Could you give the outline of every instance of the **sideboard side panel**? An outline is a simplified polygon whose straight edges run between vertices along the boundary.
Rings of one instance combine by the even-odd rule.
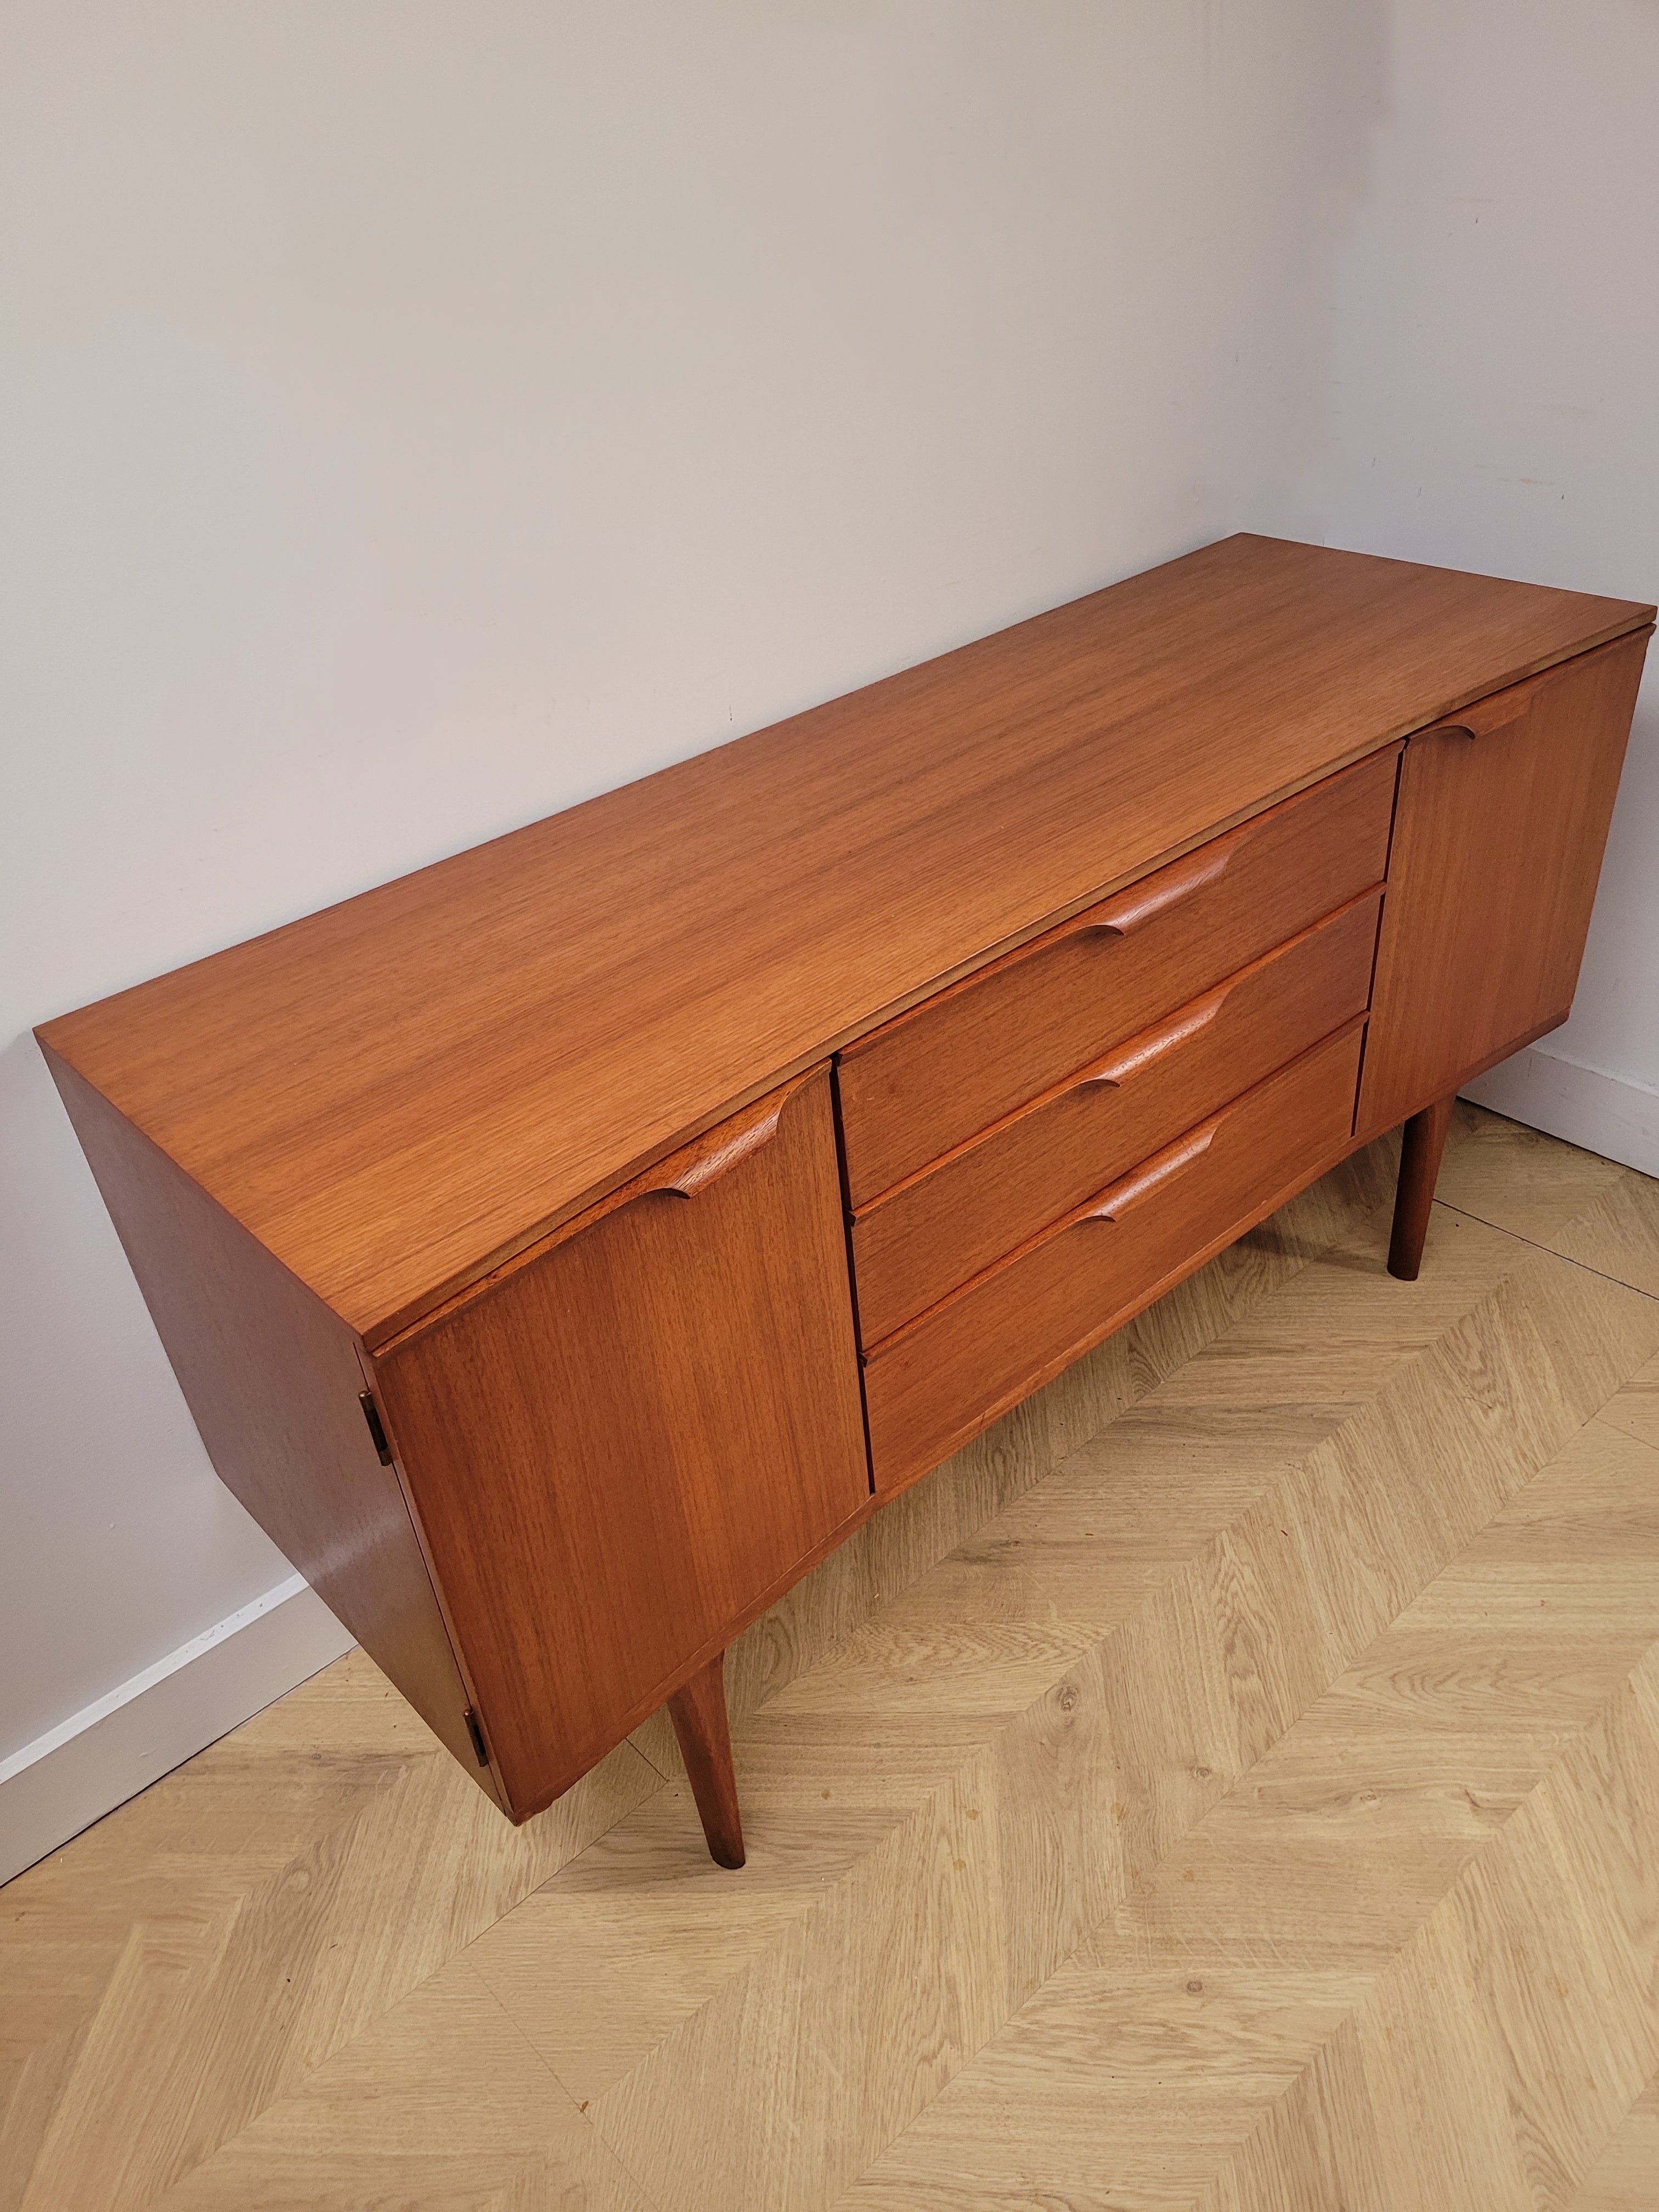
[[[1357,1131],[1361,1140],[1394,1126],[1565,1018],[1573,997],[1650,632],[1641,630],[1479,702],[1408,742],[1402,763]]]
[[[153,1144],[48,1048],[42,1048],[211,1462],[222,1480],[489,1796],[501,1802],[494,1776],[478,1764],[465,1723],[469,1699],[395,1468],[381,1464],[360,1402],[365,1378],[352,1333]]]
[[[726,1146],[718,1131],[653,1173],[690,1188],[645,1188],[375,1357],[375,1379],[514,1817],[524,1818],[562,1790],[658,1705],[868,1504],[870,1490],[827,1066],[788,1092],[766,1141]]]

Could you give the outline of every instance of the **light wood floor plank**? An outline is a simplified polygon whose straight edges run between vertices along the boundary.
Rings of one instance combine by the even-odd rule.
[[[17,2034],[76,2035],[76,2056],[48,2109],[28,2099],[38,2135],[21,2145],[29,2180],[15,2196],[25,2212],[144,2203],[203,2158],[398,2001],[631,1805],[661,1788],[660,1778],[625,1746],[549,1813],[520,1830],[510,1829],[443,1752],[392,1722],[391,1753],[352,1754],[349,1733],[374,1671],[354,1655],[338,1680],[264,1715],[69,1849],[7,1887],[0,1936],[0,1995]],[[240,1820],[216,1820],[210,1808],[242,1791],[248,1816],[266,1804],[273,1818],[270,1841],[252,1844]],[[64,1959],[51,1936],[62,1927],[82,1938],[69,2003],[54,1977]],[[296,1752],[291,1737],[301,1706],[311,1707],[313,1748]],[[117,1863],[128,1870],[106,1891],[86,1874]],[[305,1784],[339,1759],[338,1788]],[[283,1814],[276,1802],[291,1783],[297,1802]],[[64,1896],[72,1887],[84,1908],[71,1917]]]
[[[401,2205],[436,2212],[499,2205],[568,2212],[653,2212],[652,2207],[463,1960],[452,1960],[289,2093],[270,2102],[250,2124],[155,2202],[163,2212],[343,2212]]]
[[[1581,2190],[1571,2200],[1570,2212],[1659,2212],[1659,2077],[1656,2077],[1647,2087],[1605,2148]]]
[[[1659,1450],[1659,1358],[1646,1366],[1626,1385],[1613,1405],[1605,1411],[1603,1417],[1628,1434]]]
[[[1659,1182],[1459,1100],[1436,1194],[1440,1202],[1512,1232],[1650,1296],[1659,1296]]]
[[[1553,1239],[1620,1186],[1627,1171],[1616,1164],[1461,1099],[1456,1101],[1436,1195],[1440,1202],[1539,1244],[1549,1245]]]
[[[1551,1249],[1613,1279],[1659,1298],[1659,1181],[1626,1170],[1623,1180],[1587,1212],[1566,1225],[1550,1242]]]
[[[1206,2212],[1343,2205],[1350,2212],[1471,2205],[1517,2212],[1568,2201],[1659,2054],[1659,1498],[1652,1455],[1609,1428],[1592,1424],[1283,1737],[840,2201],[848,2212],[964,2207],[1205,2207]],[[1530,1692],[1494,1716],[1483,1686],[1515,1671]],[[1560,1559],[1607,1569],[1559,1593]],[[1419,1656],[1429,1641],[1443,1654],[1436,1680],[1425,1683]]]

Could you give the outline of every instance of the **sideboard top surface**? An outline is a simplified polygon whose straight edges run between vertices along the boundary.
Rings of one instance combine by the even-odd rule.
[[[374,1346],[763,1090],[950,980],[1285,793],[1465,702],[1653,619],[1651,607],[1251,536],[1231,538],[46,1024],[39,1034]]]

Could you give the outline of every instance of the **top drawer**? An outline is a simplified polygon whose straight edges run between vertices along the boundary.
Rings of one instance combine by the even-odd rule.
[[[857,1209],[1074,1071],[1384,878],[1399,746],[1393,745],[1229,831],[917,1006],[845,1050],[838,1074],[851,1202]]]

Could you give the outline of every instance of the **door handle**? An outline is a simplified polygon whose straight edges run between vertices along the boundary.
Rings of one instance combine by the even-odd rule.
[[[1089,932],[1120,938],[1132,934],[1221,878],[1255,827],[1251,823],[1205,845],[1182,861],[1177,861],[1094,908],[1079,925]]]
[[[1535,678],[1460,708],[1444,720],[1437,721],[1413,733],[1413,737],[1458,737],[1470,741],[1491,736],[1527,718],[1539,688],[1555,672],[1547,671],[1542,678]]]
[[[1216,1019],[1234,986],[1231,981],[1193,1001],[1157,1029],[1143,1032],[1081,1072],[1063,1087],[1067,1093],[1093,1087],[1120,1087],[1200,1033]]]
[[[815,1071],[811,1071],[747,1109],[723,1121],[655,1170],[648,1170],[629,1196],[642,1196],[655,1192],[686,1198],[696,1196],[774,1139],[784,1107]]]
[[[775,1136],[782,1112],[795,1094],[822,1072],[822,1065],[805,1072],[781,1088],[726,1120],[620,1188],[606,1204],[606,1211],[643,1197],[659,1194],[693,1198],[769,1143]]]
[[[1075,1218],[1077,1222],[1102,1220],[1116,1223],[1195,1165],[1208,1151],[1224,1117],[1219,1115],[1110,1188]]]

